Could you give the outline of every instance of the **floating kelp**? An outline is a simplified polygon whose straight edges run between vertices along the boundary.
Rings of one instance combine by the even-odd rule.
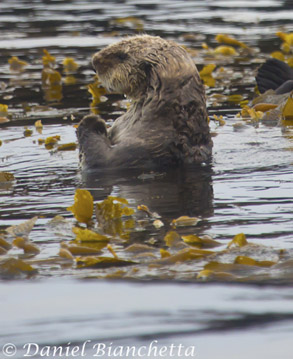
[[[8,236],[13,237],[28,237],[38,219],[37,215],[29,220],[26,221],[18,225],[14,225],[10,227],[6,228],[6,230],[5,231]]]
[[[1,118],[6,119],[5,115],[6,117],[8,114],[8,105],[2,104],[0,104],[0,114]],[[6,122],[4,121],[6,120],[2,120],[2,123]]]
[[[220,127],[221,126],[224,126],[226,123],[226,121],[224,120],[222,115],[218,116],[217,115],[213,115],[212,119],[218,123]]]
[[[33,130],[30,129],[26,127],[25,126],[24,131],[23,133],[25,137],[29,137],[33,134]]]
[[[216,83],[216,79],[212,76],[212,73],[216,67],[216,65],[214,64],[210,64],[205,66],[204,66],[202,70],[199,73],[200,76],[205,85],[209,87],[214,87]]]
[[[282,119],[285,120],[293,120],[293,93],[291,93],[282,110]]]
[[[102,102],[104,101],[104,96],[106,93],[106,91],[104,87],[103,88],[97,77],[95,77],[95,81],[87,86],[88,91],[92,96],[92,101],[90,105],[91,109],[91,112],[97,115],[99,114],[98,105]]]
[[[72,151],[76,150],[77,146],[77,144],[73,142],[70,143],[62,144],[57,147],[57,150],[60,151]]]
[[[155,212],[151,212],[149,208],[145,205],[140,205],[136,207],[138,208],[137,209],[146,213],[149,217],[153,219],[157,219],[161,218],[159,214]]]
[[[59,140],[60,142],[61,137],[58,135],[53,135],[55,136],[50,136],[45,139],[44,142],[46,148],[50,150],[51,149],[58,143]],[[40,141],[39,139],[39,143],[40,145]]]
[[[37,269],[31,266],[31,265],[20,259],[12,258],[3,258],[5,259],[0,259],[0,277],[11,277],[23,275],[33,275],[37,273]]]
[[[235,264],[239,264],[253,266],[266,267],[270,267],[276,264],[276,262],[270,261],[258,261],[250,257],[244,256],[237,256],[234,261]]]
[[[182,216],[181,216],[176,219],[172,220],[171,225],[175,227],[181,227],[192,226],[196,226],[201,219],[196,217]]]
[[[164,224],[161,220],[157,219],[155,221],[154,219],[153,226],[157,229],[158,229],[164,226]]]
[[[70,243],[63,242],[59,245],[61,245],[61,249],[65,249],[70,252],[72,256],[79,255],[84,255],[101,254],[101,250],[107,245],[107,242],[103,241],[103,243],[98,243],[100,244],[96,248],[91,246],[87,243],[75,244],[70,242]],[[59,254],[60,256],[60,251]]]
[[[43,49],[44,55],[42,58],[43,65],[42,76],[42,86],[44,93],[45,98],[48,102],[59,101],[63,98],[62,89],[62,77],[60,73],[55,68],[56,58],[49,53],[46,49]]]
[[[66,248],[62,248],[64,247],[60,248],[59,253],[58,253],[60,257],[70,261],[71,262],[75,261],[74,260],[74,257],[70,250]]]
[[[154,262],[153,264],[155,265],[162,264],[160,265],[176,264],[176,263],[192,261],[196,260],[200,260],[209,255],[213,254],[213,252],[211,251],[197,249],[189,248],[183,248],[176,253],[172,255],[169,251],[167,256],[163,251],[164,255],[163,258]]]
[[[64,71],[65,73],[69,73],[76,72],[76,71],[79,67],[79,66],[72,57],[68,57],[64,59],[62,63],[64,67]]]
[[[74,205],[67,208],[67,210],[72,212],[77,220],[82,223],[89,224],[91,220],[93,213],[94,206],[93,202],[93,198],[89,191],[81,189],[77,189],[75,193],[74,200]]]
[[[287,54],[293,53],[293,33],[291,33],[277,32],[276,35],[284,42],[281,44],[281,48],[284,53]],[[292,56],[287,59],[287,62],[291,67],[293,63],[293,58]],[[286,62],[286,59],[285,60]]]
[[[56,58],[49,53],[46,49],[43,49],[43,52],[44,54],[42,58],[43,66],[46,67],[54,67],[56,62]]]
[[[5,249],[7,251],[12,248],[12,245],[2,237],[0,235],[0,247]]]
[[[35,120],[35,127],[37,131],[41,134],[43,129],[43,125],[41,120],[37,120],[36,122]]]
[[[215,40],[219,42],[219,43],[223,43],[231,45],[235,45],[243,48],[247,48],[248,46],[244,43],[238,40],[231,36],[222,34],[218,34],[217,36],[216,34]]]
[[[240,233],[236,235],[235,235],[232,241],[229,242],[227,247],[229,248],[234,246],[238,247],[242,247],[247,245],[248,243],[246,237],[244,233]]]
[[[125,216],[129,216],[133,214],[134,210],[131,208],[126,205],[128,205],[128,201],[126,199],[117,197],[108,196],[108,198],[103,201],[96,204],[96,209],[97,219],[101,221],[101,222],[115,219],[120,218],[125,215]]]
[[[241,117],[244,119],[252,119],[253,121],[257,121],[261,120],[265,122],[270,122],[281,123],[281,120],[290,120],[293,116],[293,105],[292,94],[288,93],[282,94],[278,94],[273,90],[269,90],[252,100],[251,105],[254,107],[245,106],[237,116],[237,117]]]
[[[0,172],[0,183],[3,182],[10,182],[15,180],[15,178],[13,174],[9,172],[1,171]]]
[[[21,60],[16,56],[14,56],[9,59],[8,58],[8,62],[10,66],[10,71],[16,72],[20,72],[23,71],[26,66],[28,66],[28,63],[25,61]]]
[[[107,242],[109,241],[109,237],[88,229],[78,228],[80,227],[74,227],[72,232],[76,234],[76,241],[79,242]]]
[[[175,231],[170,231],[165,235],[164,240],[165,242],[168,247],[178,247],[179,244],[181,247],[181,238],[179,234]]]
[[[213,51],[215,55],[220,54],[226,56],[234,56],[238,55],[238,52],[231,46],[217,46]]]
[[[101,278],[139,278],[144,277],[160,279],[170,279],[220,281],[256,281],[262,278],[269,280],[282,263],[288,263],[288,256],[286,251],[275,252],[273,248],[250,243],[243,232],[238,234],[224,246],[224,242],[215,240],[207,235],[200,236],[196,234],[184,233],[188,228],[193,227],[198,222],[198,218],[185,216],[180,217],[171,222],[177,224],[178,230],[169,230],[158,242],[147,240],[143,243],[135,243],[128,245],[123,236],[123,224],[120,228],[121,232],[107,234],[108,223],[124,223],[124,217],[131,217],[135,214],[133,209],[128,207],[128,202],[125,198],[111,196],[97,203],[97,219],[93,217],[95,204],[89,191],[78,189],[75,194],[75,202],[71,209],[79,223],[88,224],[89,228],[73,226],[74,240],[60,242],[60,247],[57,257],[48,260],[32,259],[23,262],[13,258],[11,263],[8,259],[14,248],[22,249],[25,255],[30,257],[38,255],[41,251],[41,247],[30,241],[28,237],[37,219],[35,217],[21,224],[9,227],[0,238],[0,254],[4,264],[0,260],[0,274],[5,276],[10,275],[26,275],[36,274],[35,269],[40,269],[49,264],[72,270],[78,269],[91,270],[91,275],[95,275]],[[47,224],[56,223],[69,229],[67,221],[60,217],[52,220]],[[128,233],[135,233],[136,221],[134,216],[132,225],[127,229]],[[159,237],[162,228],[153,227]],[[120,267],[126,267],[122,272],[116,270]],[[148,217],[148,221],[153,221],[153,217]]]
[[[182,236],[183,241],[188,244],[195,247],[202,248],[212,248],[216,247],[221,246],[221,243],[212,239],[211,237],[206,235],[207,236],[200,237],[196,235],[191,235],[186,235]]]
[[[17,237],[12,241],[13,245],[24,250],[24,253],[31,254],[36,254],[40,253],[40,247],[30,241],[26,238],[21,237]]]
[[[253,108],[248,107],[250,106],[244,106],[240,113],[236,115],[236,118],[240,118],[248,122],[253,123],[257,123],[263,118],[264,114],[264,113],[260,111],[257,111]]]

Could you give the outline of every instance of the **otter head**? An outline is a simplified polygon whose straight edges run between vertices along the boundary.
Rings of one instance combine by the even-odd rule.
[[[161,38],[147,35],[140,35],[127,38],[117,43],[111,45],[100,51],[93,56],[92,63],[97,74],[102,83],[109,91],[113,92],[122,93],[134,99],[141,98],[147,91],[156,72],[160,77],[169,76],[171,72],[173,77],[177,75],[182,68],[188,61],[182,61],[182,58],[186,53],[184,49],[172,42]]]
[[[146,47],[149,47],[150,43],[145,39],[149,36],[138,36],[134,37],[131,37],[109,46],[94,55],[92,61],[93,66],[99,78],[104,86],[111,92],[123,93],[132,98],[140,98],[146,90],[147,84],[147,75],[148,65],[146,59]]]

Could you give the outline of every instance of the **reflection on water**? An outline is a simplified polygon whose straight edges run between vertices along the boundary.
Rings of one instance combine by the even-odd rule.
[[[0,5],[0,104],[8,105],[8,118],[12,121],[0,124],[0,170],[12,172],[16,179],[15,183],[0,185],[0,229],[20,223],[37,215],[41,216],[30,236],[31,240],[39,243],[42,252],[36,258],[47,260],[56,258],[61,240],[72,239],[71,226],[51,230],[48,221],[57,215],[73,218],[65,209],[72,204],[75,189],[79,187],[90,189],[96,201],[101,200],[110,194],[127,198],[133,208],[142,203],[160,214],[166,224],[179,215],[199,216],[202,220],[192,232],[198,235],[208,234],[225,244],[236,234],[242,232],[247,235],[250,242],[267,246],[265,254],[274,257],[280,249],[287,249],[287,259],[292,258],[292,129],[262,124],[234,127],[239,104],[216,102],[212,96],[238,94],[249,100],[254,96],[254,77],[257,66],[271,52],[279,49],[280,41],[275,35],[276,31],[292,32],[293,11],[291,1],[271,0],[258,1],[238,0],[231,2],[216,0],[196,1],[144,0],[106,1],[25,1],[3,0]],[[204,41],[211,47],[218,46],[214,38],[217,33],[229,34],[251,46],[254,52],[233,58],[220,57],[216,61],[217,66],[227,70],[226,78],[207,91],[210,114],[223,114],[227,124],[221,128],[211,121],[211,127],[214,134],[214,154],[212,166],[189,172],[175,171],[153,174],[137,172],[100,172],[85,174],[78,172],[78,151],[58,152],[38,144],[38,139],[56,135],[61,135],[61,143],[76,142],[74,124],[85,114],[91,111],[91,96],[85,87],[93,81],[93,72],[89,64],[92,53],[115,41],[120,36],[139,32],[143,26],[144,32],[173,39],[192,49],[194,58],[199,67],[214,60],[203,54],[201,45]],[[46,284],[32,286],[27,284],[1,285],[2,292],[6,293],[2,303],[1,344],[10,341],[19,346],[33,338],[40,343],[62,344],[70,340],[79,343],[84,339],[111,341],[119,337],[119,343],[127,343],[129,338],[136,343],[144,343],[156,333],[167,344],[172,336],[191,345],[195,339],[199,358],[222,357],[235,357],[236,350],[229,340],[230,353],[224,350],[226,332],[238,342],[248,342],[249,334],[237,333],[236,328],[249,328],[254,337],[252,356],[269,358],[273,350],[272,337],[281,344],[279,348],[288,348],[288,335],[292,330],[291,288],[285,286],[282,290],[241,287],[198,286],[185,288],[175,285],[158,293],[159,287],[135,288],[113,282],[97,292],[93,285],[76,282],[65,288],[53,283],[46,290]],[[41,80],[43,48],[56,57],[56,68],[63,76],[61,98],[50,101]],[[95,108],[109,123],[125,110],[126,104],[123,96],[111,94],[102,98]],[[79,272],[49,262],[40,268],[39,277],[95,277],[100,270]],[[29,63],[24,72],[16,73],[10,71],[8,61],[14,55]],[[69,80],[62,65],[64,57],[73,57],[80,67]],[[142,242],[155,234],[153,230],[135,234],[132,240]],[[34,122],[40,118],[45,126],[41,134],[34,129]],[[189,271],[194,279],[198,267],[183,267],[182,272]],[[270,328],[260,332],[252,327],[256,322]],[[292,282],[292,271],[289,263],[285,282]],[[24,137],[24,125],[34,131],[30,137]],[[209,338],[219,345],[217,350],[206,344]],[[20,301],[19,292],[34,299]],[[172,308],[170,298],[176,298],[178,305]],[[267,350],[262,353],[260,343],[265,343]],[[278,356],[288,358],[288,349]],[[172,273],[171,267],[165,267],[166,274]],[[59,307],[53,305],[52,292]],[[274,278],[284,275],[274,271]],[[242,358],[241,350],[236,353],[238,359]],[[286,319],[291,320],[283,324],[275,324]],[[165,228],[157,235],[163,237]],[[122,22],[120,17],[130,17]]]
[[[174,169],[165,173],[150,174],[149,177],[140,171],[113,171],[112,173],[102,172],[86,173],[82,175],[82,182],[84,187],[90,188],[95,200],[101,200],[116,190],[118,195],[126,198],[135,204],[145,204],[150,208],[154,208],[162,216],[166,217],[170,220],[183,214],[191,216],[209,216],[213,213],[212,202],[213,197],[212,188],[212,172],[210,167],[199,167],[197,169],[186,171]],[[101,193],[101,188],[107,189],[108,193],[104,191]]]

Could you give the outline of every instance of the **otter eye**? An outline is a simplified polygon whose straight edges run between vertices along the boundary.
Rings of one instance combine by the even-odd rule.
[[[122,52],[117,52],[117,54],[116,55],[119,60],[122,61],[126,60],[128,56],[126,53]]]

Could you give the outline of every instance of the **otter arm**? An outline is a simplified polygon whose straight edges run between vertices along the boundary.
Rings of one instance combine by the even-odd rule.
[[[139,168],[137,167],[146,168],[150,168],[154,167],[154,161],[150,158],[150,154],[145,150],[145,148],[133,143],[128,145],[120,144],[109,146],[108,140],[99,134],[94,141],[90,141],[86,149],[82,154],[81,161],[83,166],[87,168],[101,168],[105,167],[110,168]]]
[[[145,144],[142,144],[140,139],[136,138],[129,139],[125,138],[124,141],[114,145],[112,145],[109,139],[106,135],[96,132],[91,129],[81,126],[77,130],[77,135],[79,143],[80,155],[80,161],[83,168],[101,168],[105,167],[109,168],[144,167],[148,168],[154,166],[150,154],[146,148]]]

